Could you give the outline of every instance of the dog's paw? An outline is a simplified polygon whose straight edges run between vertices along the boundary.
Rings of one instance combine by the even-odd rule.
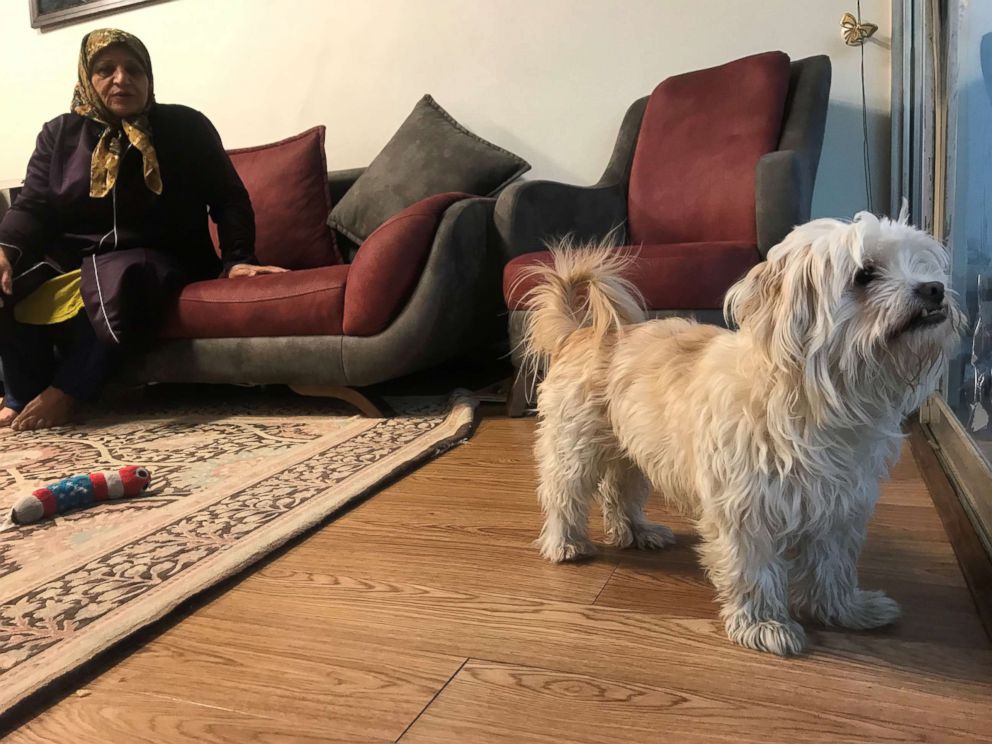
[[[860,589],[855,591],[851,603],[831,618],[831,624],[850,629],[856,629],[860,630],[878,628],[895,622],[901,615],[899,604],[881,591],[865,591]]]
[[[770,620],[741,624],[727,622],[727,631],[730,639],[741,646],[760,651],[773,653],[782,656],[792,656],[800,654],[805,650],[807,644],[806,635],[801,625],[791,619],[785,622]]]
[[[675,536],[672,530],[665,525],[646,522],[639,524],[623,521],[611,522],[607,520],[605,523],[607,543],[620,548],[629,548],[633,547],[642,550],[655,550],[664,548],[676,542]]]
[[[579,560],[595,555],[597,551],[596,546],[589,540],[562,541],[553,542],[539,540],[537,544],[542,557],[554,563],[559,563]]]
[[[675,535],[670,528],[662,524],[645,523],[632,526],[633,544],[636,548],[643,550],[655,550],[664,548],[676,542]]]
[[[613,515],[604,515],[604,526],[606,543],[621,549],[631,547],[634,541],[634,535],[627,519]]]

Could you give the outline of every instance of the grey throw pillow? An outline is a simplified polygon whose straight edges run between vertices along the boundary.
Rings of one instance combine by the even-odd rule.
[[[483,196],[493,195],[531,168],[526,161],[470,132],[453,119],[430,95],[425,95],[383,149],[330,212],[328,224],[356,243],[361,243],[378,227],[401,210],[427,197],[444,192],[463,192]]]

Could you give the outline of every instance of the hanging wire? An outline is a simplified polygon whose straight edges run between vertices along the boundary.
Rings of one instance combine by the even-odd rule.
[[[862,39],[860,44],[861,62],[862,121],[863,125],[863,163],[865,174],[865,187],[867,208],[869,212],[874,212],[873,207],[871,175],[871,166],[869,140],[869,130],[867,110],[866,82],[865,73],[865,46],[866,40]],[[861,21],[861,2],[857,0],[857,21],[860,27]]]

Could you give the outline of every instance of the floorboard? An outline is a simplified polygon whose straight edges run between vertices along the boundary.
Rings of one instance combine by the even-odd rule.
[[[915,458],[907,446],[885,485],[860,566],[865,586],[885,589],[903,604],[904,618],[890,630],[857,633],[810,627],[811,653],[789,661],[730,645],[720,624],[714,594],[697,561],[692,525],[653,502],[651,515],[674,526],[679,544],[656,554],[605,548],[585,564],[554,567],[540,560],[531,543],[540,527],[530,450],[535,420],[487,416],[471,440],[398,482],[206,600],[179,621],[165,624],[81,682],[82,691],[56,699],[10,735],[12,742],[77,742],[304,742],[317,741],[488,742],[691,742],[992,741],[992,649]],[[591,534],[601,541],[603,528],[595,518]]]

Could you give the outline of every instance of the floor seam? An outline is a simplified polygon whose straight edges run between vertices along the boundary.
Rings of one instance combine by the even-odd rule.
[[[618,558],[610,574],[597,594],[590,604],[595,607],[601,595],[612,580],[622,561],[622,558]]]
[[[468,662],[471,657],[466,657],[455,671],[435,693],[421,710],[394,741],[398,743],[400,741],[431,706],[438,697],[447,687],[451,682],[461,671]]]

